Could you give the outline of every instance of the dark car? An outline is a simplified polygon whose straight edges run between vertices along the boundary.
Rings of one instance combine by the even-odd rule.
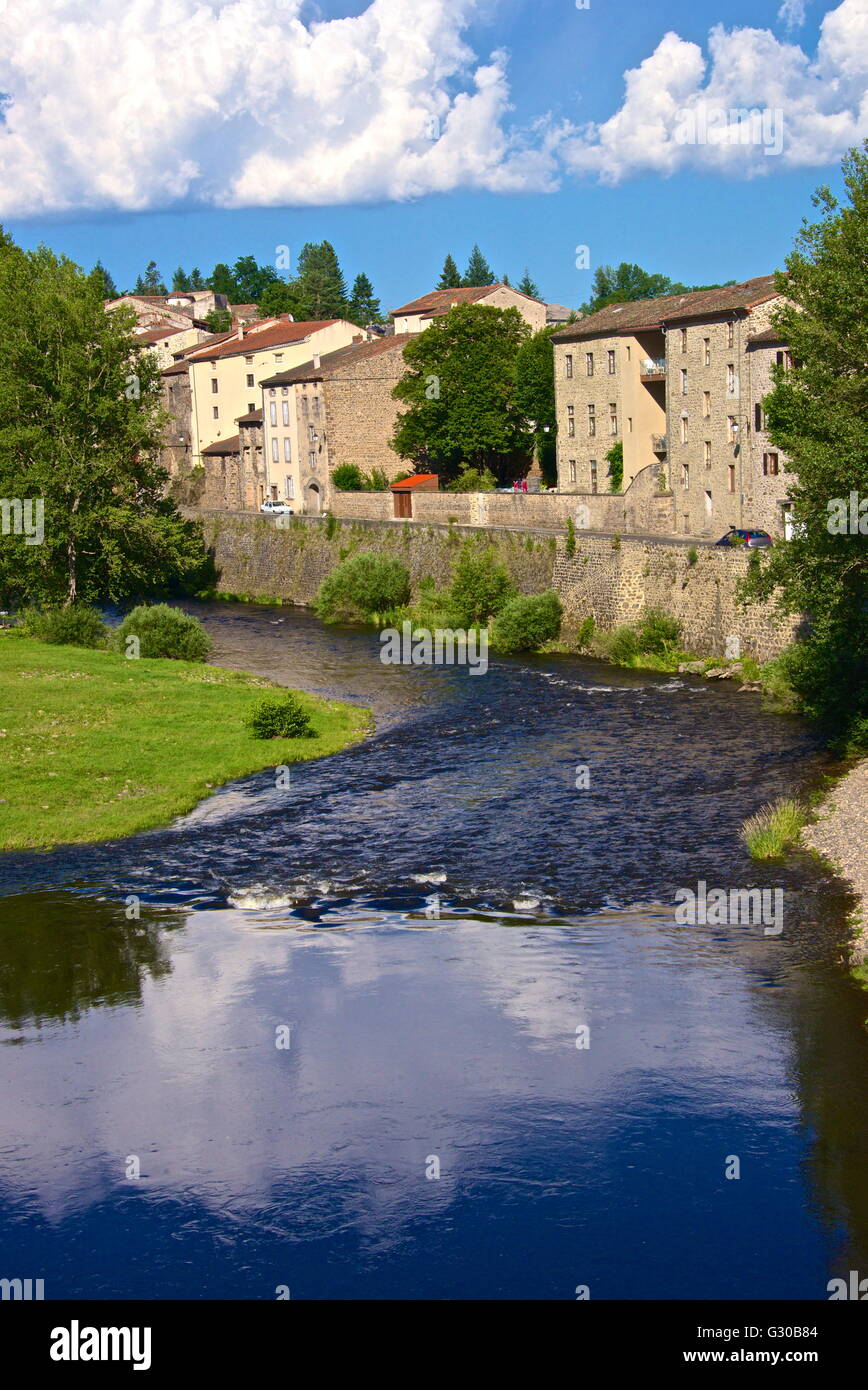
[[[761,548],[773,545],[773,539],[767,531],[753,528],[736,528],[732,527],[716,544],[720,546],[737,546],[744,545],[750,548]]]

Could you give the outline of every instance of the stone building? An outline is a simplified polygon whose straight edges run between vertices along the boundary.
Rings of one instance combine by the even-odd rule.
[[[515,306],[534,332],[546,326],[547,308],[545,302],[499,283],[486,286],[454,288],[434,291],[391,311],[395,334],[419,334],[429,327],[435,318],[445,316],[455,305],[471,303],[503,309]]]
[[[787,367],[793,365],[789,351],[775,329],[768,328],[747,338],[750,431],[749,436],[750,464],[746,480],[746,509],[753,523],[774,535],[791,535],[789,488],[793,475],[785,471],[786,458],[768,438],[763,401],[773,388],[772,367],[776,365]]]
[[[290,501],[300,512],[317,513],[331,506],[331,473],[338,464],[355,463],[364,473],[380,467],[391,478],[403,465],[390,444],[400,404],[390,394],[405,370],[402,353],[410,335],[396,334],[340,349],[262,381],[264,450],[270,496]]]
[[[197,483],[195,505],[209,510],[258,511],[266,495],[266,475],[263,465],[262,426],[262,412],[257,410],[238,419],[239,433],[216,442],[202,450],[201,463],[195,471]]]
[[[782,349],[774,344],[751,346],[751,340],[769,329],[771,311],[781,300],[769,275],[734,286],[611,305],[553,335],[556,389],[558,482],[562,490],[591,493],[611,490],[606,454],[618,440],[623,444],[623,487],[627,488],[644,468],[657,468],[661,492],[671,489],[675,503],[675,529],[680,533],[702,536],[722,535],[729,526],[757,525],[783,535],[783,506],[768,502],[784,487],[769,483],[762,467],[782,469],[783,459],[771,459],[769,446],[761,449],[754,437],[757,412],[770,385],[768,355]]]

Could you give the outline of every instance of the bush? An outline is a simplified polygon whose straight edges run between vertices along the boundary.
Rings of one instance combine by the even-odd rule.
[[[336,488],[343,491],[355,492],[364,491],[366,486],[366,480],[360,468],[354,464],[340,464],[333,469],[331,479]]]
[[[692,567],[696,565],[698,561],[698,553],[695,547],[691,546],[688,550],[687,559],[688,565]]]
[[[115,635],[115,641],[119,651],[126,651],[128,636],[136,636],[140,642],[139,655],[143,658],[162,658],[198,662],[204,661],[210,652],[211,643],[197,618],[165,604],[138,606],[127,616]]]
[[[773,804],[768,804],[753,816],[747,819],[742,826],[741,835],[751,857],[757,859],[781,858],[783,850],[797,841],[806,818],[804,809],[796,800],[784,798]]]
[[[542,594],[516,597],[506,603],[494,621],[491,634],[491,644],[497,650],[504,653],[536,650],[546,642],[553,640],[559,635],[562,615],[562,606],[557,596],[551,590]]]
[[[658,609],[651,608],[645,612],[638,628],[638,649],[644,653],[651,652],[662,655],[677,646],[681,633],[681,624]]]
[[[611,481],[610,491],[618,494],[621,490],[623,479],[623,442],[619,440],[610,448],[605,457],[609,465],[608,475]]]
[[[571,558],[575,555],[576,547],[576,539],[575,526],[571,517],[567,521],[566,531],[565,552],[567,556]]]
[[[295,695],[289,693],[284,696],[267,696],[259,699],[245,719],[245,724],[256,738],[264,739],[279,738],[310,738],[318,736],[311,726],[308,715]]]
[[[488,468],[478,469],[470,468],[463,471],[458,478],[448,485],[448,490],[452,492],[490,492],[496,490],[497,483],[494,475]]]
[[[596,625],[594,615],[588,615],[582,621],[579,627],[576,638],[576,645],[581,650],[587,649],[590,645],[595,634]]]
[[[363,552],[347,559],[325,579],[319,590],[314,606],[318,617],[324,622],[367,621],[407,603],[410,597],[409,570],[399,561],[390,557],[382,557],[370,552]]]
[[[616,628],[609,634],[606,643],[610,659],[617,664],[631,665],[639,653],[639,643],[636,631],[631,627],[625,625]]]
[[[448,594],[450,608],[454,611],[459,624],[466,627],[485,621],[499,612],[506,602],[514,597],[514,587],[505,566],[498,559],[496,550],[492,547],[481,552],[473,541],[465,541],[459,553]]]
[[[107,644],[108,630],[95,610],[83,604],[75,604],[67,607],[27,611],[24,615],[20,626],[22,631],[28,636],[47,643],[92,648],[98,648]]]
[[[388,491],[390,485],[388,477],[384,470],[376,467],[372,469],[367,481],[368,490],[379,492],[383,492]]]

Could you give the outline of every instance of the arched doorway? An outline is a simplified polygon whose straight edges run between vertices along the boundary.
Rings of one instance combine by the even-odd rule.
[[[320,514],[321,510],[321,497],[319,485],[314,482],[307,485],[305,491],[305,512],[308,514]]]

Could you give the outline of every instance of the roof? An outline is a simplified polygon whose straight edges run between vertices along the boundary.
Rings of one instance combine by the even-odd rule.
[[[554,341],[573,341],[596,336],[610,336],[645,329],[662,328],[664,324],[692,318],[701,318],[740,310],[744,311],[778,294],[773,275],[765,275],[735,285],[709,290],[701,290],[609,305],[552,335]]]
[[[340,321],[334,318],[324,320],[295,322],[285,315],[256,322],[244,327],[243,336],[239,337],[237,331],[227,336],[219,346],[203,344],[188,354],[188,360],[194,362],[247,354],[303,341],[318,331]]]
[[[175,326],[166,326],[168,327],[153,328],[134,335],[137,342],[141,343],[152,344],[160,341],[166,338],[176,336],[177,334],[189,331],[187,328]]]
[[[447,313],[454,305],[477,302],[499,289],[507,289],[538,304],[543,302],[499,282],[484,286],[451,288],[434,291],[391,311],[393,315],[419,314],[424,317],[434,317]]]
[[[189,367],[186,361],[182,359],[176,362],[171,366],[163,370],[161,376],[187,375],[189,371]]]
[[[772,345],[785,345],[786,341],[777,330],[770,328],[762,332],[752,335],[748,337],[747,342],[749,347]]]
[[[563,305],[552,303],[546,304],[546,318],[548,323],[555,322],[565,322],[574,314],[579,312]]]
[[[354,366],[359,362],[380,356],[398,348],[402,353],[404,345],[412,339],[413,335],[404,333],[391,335],[365,343],[355,344],[322,355],[319,367],[314,367],[312,359],[294,368],[281,372],[261,381],[260,386],[286,385],[299,382],[316,381],[335,375],[341,368]]]
[[[433,480],[439,482],[439,475],[430,473],[413,475],[398,482],[395,482],[390,485],[392,491],[399,490],[409,490],[431,482]]]
[[[237,423],[243,425],[249,425],[259,423],[261,424],[263,420],[263,410],[260,408],[235,418]]]
[[[225,455],[240,452],[240,435],[235,435],[223,440],[219,440],[212,444],[206,447],[202,451],[203,455]]]

